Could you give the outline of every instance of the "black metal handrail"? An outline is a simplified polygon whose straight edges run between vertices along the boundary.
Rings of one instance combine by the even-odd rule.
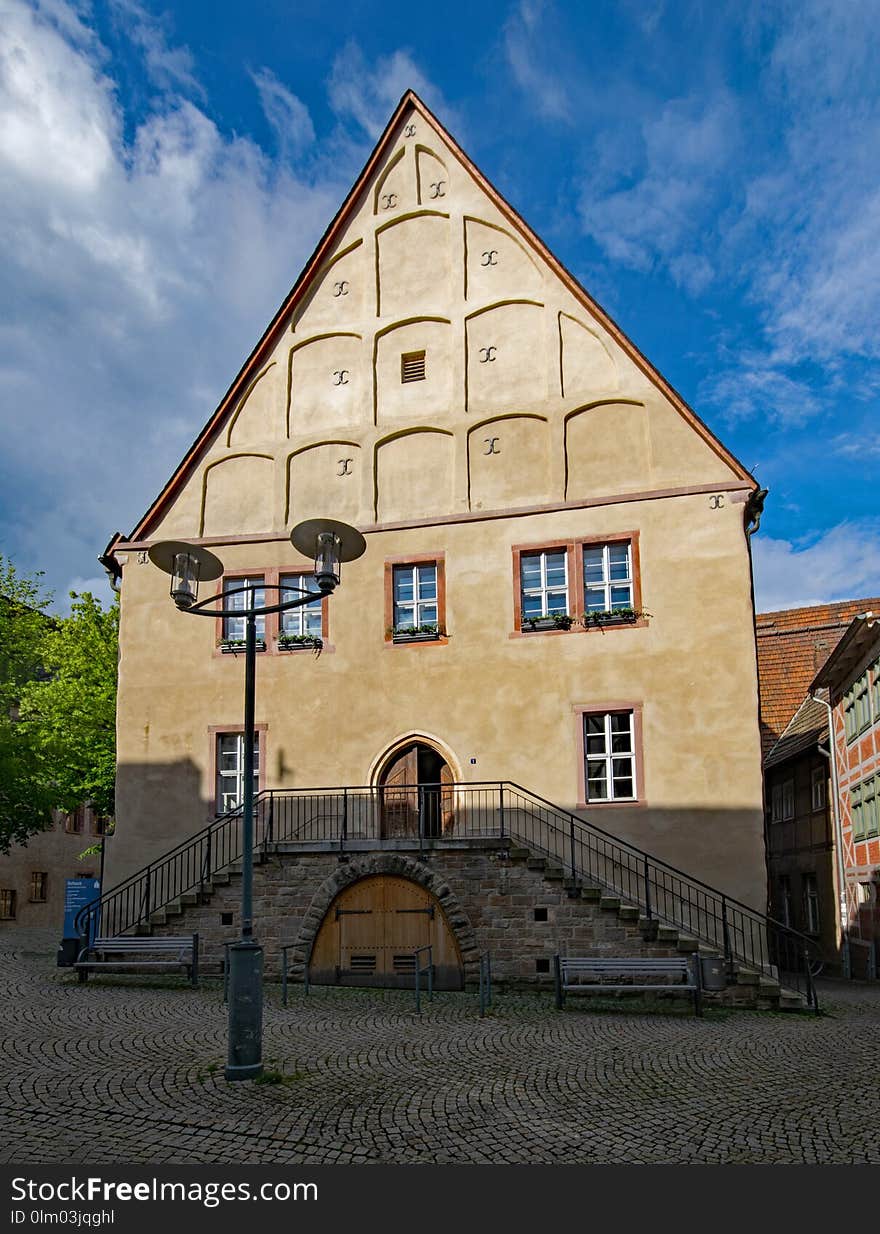
[[[523,845],[559,863],[574,883],[592,883],[639,907],[647,927],[666,922],[721,951],[731,975],[737,962],[796,989],[818,1010],[813,978],[818,951],[815,941],[529,790],[509,781],[263,790],[254,802],[254,849],[262,854],[278,843],[322,844],[344,852],[348,845],[375,842],[416,844],[422,849],[441,839],[490,839]],[[240,808],[215,818],[210,824],[79,911],[76,925],[81,936],[94,931],[116,936],[147,926],[154,913],[189,892],[201,891],[216,874],[241,859],[242,812]]]

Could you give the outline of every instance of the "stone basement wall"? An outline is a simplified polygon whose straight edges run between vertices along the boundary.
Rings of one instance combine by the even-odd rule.
[[[274,854],[254,870],[254,904],[255,933],[264,950],[264,973],[269,981],[280,978],[280,946],[297,944],[290,956],[295,978],[301,978],[317,932],[333,899],[345,887],[367,875],[386,874],[409,878],[437,896],[461,951],[468,988],[478,981],[478,956],[483,951],[490,952],[494,982],[502,986],[551,987],[553,954],[607,954],[611,956],[680,955],[674,943],[647,942],[636,921],[625,921],[596,903],[570,896],[560,881],[547,879],[541,869],[529,868],[528,857],[472,848],[464,850],[433,849],[424,859],[404,853],[378,852],[350,855],[346,861],[329,852]],[[229,884],[216,886],[207,903],[189,907],[152,931],[156,934],[199,933],[200,963],[204,972],[221,971],[224,944],[239,938],[241,876],[233,875]],[[547,908],[546,922],[535,921],[535,908]],[[221,926],[221,913],[232,913],[232,925]],[[548,962],[548,972],[538,972],[537,960]]]

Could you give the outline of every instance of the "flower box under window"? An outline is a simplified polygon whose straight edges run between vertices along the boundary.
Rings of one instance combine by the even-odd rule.
[[[534,632],[558,630],[570,630],[574,620],[567,614],[554,614],[533,618],[523,617],[521,629],[526,632]]]
[[[618,608],[609,610],[597,610],[583,614],[583,622],[586,627],[633,623],[643,614],[633,608]]]
[[[392,640],[395,643],[435,641],[440,639],[444,633],[440,626],[432,623],[428,623],[418,626],[407,626],[397,627],[392,630]]]
[[[308,649],[319,650],[323,649],[323,641],[321,637],[312,635],[280,634],[277,640],[278,651],[288,651]]]
[[[246,649],[246,639],[221,638],[218,645],[223,654],[244,652]],[[266,643],[264,639],[255,639],[255,651],[266,651]]]

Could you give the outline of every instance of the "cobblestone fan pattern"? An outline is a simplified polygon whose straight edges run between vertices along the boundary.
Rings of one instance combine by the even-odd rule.
[[[583,999],[557,1014],[547,994],[507,994],[482,1021],[473,994],[439,994],[418,1019],[410,992],[295,988],[288,1008],[281,1007],[277,987],[266,990],[265,1057],[292,1079],[278,1085],[228,1084],[222,1078],[227,1023],[219,981],[208,981],[196,992],[177,979],[107,976],[81,987],[70,973],[57,969],[47,939],[0,938],[0,1160],[4,1163],[324,1163],[880,1162],[876,1041],[880,1030],[880,986],[828,984],[823,990],[828,1016],[716,1009],[699,1021],[688,1012],[597,1012]]]

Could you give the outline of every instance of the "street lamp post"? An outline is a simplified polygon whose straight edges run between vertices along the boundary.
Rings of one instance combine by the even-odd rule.
[[[228,1049],[225,1075],[227,1080],[253,1079],[262,1072],[262,987],[263,955],[253,931],[254,746],[255,702],[256,618],[267,614],[287,611],[314,601],[315,594],[303,588],[267,588],[279,592],[278,603],[255,606],[253,588],[231,587],[199,602],[198,582],[214,580],[222,576],[223,563],[204,547],[166,540],[150,547],[150,560],[171,577],[171,596],[179,610],[200,616],[245,618],[244,783],[242,809],[242,882],[240,939],[229,947]],[[321,595],[330,595],[340,583],[340,564],[361,557],[367,545],[359,531],[335,520],[311,519],[297,525],[289,535],[293,546],[302,553],[314,558],[314,577]],[[229,596],[238,596],[246,592],[246,607],[228,607]],[[293,590],[301,594],[284,599]]]

